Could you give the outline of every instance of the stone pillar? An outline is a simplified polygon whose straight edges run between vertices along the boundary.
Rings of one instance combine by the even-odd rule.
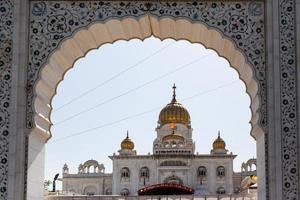
[[[263,200],[266,199],[266,187],[264,187],[266,183],[265,179],[266,175],[265,161],[265,138],[263,134],[256,138],[256,142],[257,166],[256,171],[257,169],[258,183],[258,192],[257,190],[258,198],[259,200]],[[247,168],[246,170],[248,170]]]
[[[26,192],[28,200],[40,200],[44,198],[44,188],[42,187],[44,182],[45,154],[45,141],[46,137],[43,137],[43,134],[36,132],[34,132],[29,135],[28,145],[28,149],[27,180],[27,192]]]
[[[0,100],[1,113],[6,113],[8,117],[5,121],[5,125],[2,121],[0,124],[0,129],[7,138],[6,142],[9,142],[5,148],[8,155],[8,165],[5,167],[1,166],[1,170],[6,169],[6,173],[4,173],[4,179],[1,179],[1,187],[0,191],[1,195],[1,199],[22,200],[25,198],[26,188],[26,154],[26,138],[29,133],[25,125],[26,112],[25,108],[26,96],[26,83],[28,47],[28,39],[29,19],[28,14],[29,4],[29,0],[3,0],[0,4],[6,10],[3,17],[1,13],[0,33],[1,32],[1,50],[4,46],[7,53],[9,48],[11,48],[9,59],[2,51],[0,54],[0,59],[5,58],[5,64],[6,70],[1,70],[0,76],[4,75],[4,81],[1,79],[1,87],[0,96],[4,95],[7,99],[1,97]],[[2,185],[7,179],[7,186]],[[8,114],[3,108],[8,110]],[[1,152],[1,157],[3,160],[3,156]],[[2,39],[5,39],[3,44]],[[3,142],[1,137],[1,143]],[[3,146],[1,145],[1,151]]]
[[[296,12],[295,8],[296,4],[296,0],[267,0],[266,24],[267,32],[267,61],[268,83],[268,130],[267,137],[268,149],[266,174],[268,175],[266,181],[266,199],[283,199],[287,200],[294,199],[299,199],[299,143],[298,128],[300,119],[295,116],[299,116],[297,108],[297,95],[297,84],[296,75],[297,69],[296,62],[296,26],[295,22]]]
[[[298,90],[297,96],[298,94],[297,98],[298,116],[298,155],[298,169],[299,171],[300,157],[300,135],[299,130],[300,123],[300,119],[299,115],[300,111],[300,91],[299,93],[300,87],[300,69],[299,71],[300,63],[300,0],[297,0],[296,3],[296,28],[297,26],[296,34],[297,32],[296,39],[297,37],[296,45],[297,49],[296,50],[297,54],[296,60],[297,58],[296,66],[297,64],[297,92]],[[300,173],[298,170],[298,192],[300,189]],[[300,199],[300,194],[298,194],[298,200]]]

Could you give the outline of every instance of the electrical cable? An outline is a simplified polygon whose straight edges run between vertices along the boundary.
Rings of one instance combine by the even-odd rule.
[[[66,106],[69,105],[74,102],[80,99],[84,96],[92,92],[97,89],[102,87],[111,81],[117,78],[127,72],[136,67],[140,64],[144,62],[150,58],[156,55],[167,48],[175,43],[176,42],[173,42],[163,47],[156,51],[152,54],[140,60],[136,63],[130,66],[109,78],[92,88],[84,92],[76,97],[72,99],[66,103],[60,106],[51,112],[53,113],[60,110]]]
[[[172,74],[189,66],[201,60],[210,56],[214,54],[211,53],[196,59],[173,70],[164,74],[149,81],[138,86],[127,91],[123,93],[106,100],[91,107],[87,109],[77,113],[60,121],[55,123],[57,125],[61,124],[74,118],[85,113],[95,109],[121,97],[133,92],[146,86],[150,84],[163,78]]]
[[[159,109],[161,109],[161,106],[157,107],[156,107],[143,112],[128,116],[115,121],[104,124],[88,129],[71,134],[64,137],[59,138],[49,142],[47,143],[54,143],[63,140],[90,132],[96,130],[109,126],[116,124],[123,121],[141,116],[158,110]],[[197,97],[220,89],[223,88],[227,87],[236,83],[240,81],[239,80],[235,80],[235,81],[230,82],[219,86],[205,91],[202,91],[191,96],[183,99],[182,98],[181,102],[187,101]]]

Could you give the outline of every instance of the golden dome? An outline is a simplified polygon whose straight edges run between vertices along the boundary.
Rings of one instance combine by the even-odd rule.
[[[224,149],[225,151],[226,144],[222,138],[220,136],[220,132],[218,133],[218,137],[213,143],[213,148],[214,150],[219,149]]]
[[[134,144],[129,137],[128,132],[127,130],[127,136],[121,143],[121,149],[132,150],[134,149]]]
[[[171,102],[172,103],[167,104],[161,111],[159,115],[159,122],[162,126],[163,125],[170,123],[179,123],[187,125],[190,123],[190,116],[186,108],[183,107],[181,103],[178,102],[177,103],[175,90],[176,88],[175,84],[174,83],[173,90],[173,98]]]

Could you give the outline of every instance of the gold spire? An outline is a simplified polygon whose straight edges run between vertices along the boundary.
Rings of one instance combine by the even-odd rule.
[[[121,142],[121,149],[132,150],[134,149],[134,144],[129,137],[129,133],[127,130],[127,135],[125,139]]]
[[[176,97],[176,86],[174,82],[172,89],[173,87],[173,97],[171,102],[173,103],[177,102]]]

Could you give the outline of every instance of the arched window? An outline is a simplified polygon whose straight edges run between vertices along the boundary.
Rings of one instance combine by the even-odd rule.
[[[120,195],[124,196],[128,196],[129,194],[129,190],[127,188],[123,188],[120,192]]]
[[[174,175],[167,177],[164,181],[164,183],[170,183],[179,184],[183,184],[183,181],[178,177]]]
[[[218,194],[225,194],[225,192],[226,192],[224,187],[219,187],[216,192]]]
[[[87,195],[93,195],[97,194],[97,188],[95,186],[91,185],[90,185],[84,188],[84,194]]]
[[[112,193],[112,192],[111,188],[107,188],[105,192],[105,195],[111,195]]]
[[[198,169],[197,176],[200,177],[206,177],[207,173],[207,171],[206,167],[202,166],[201,165]]]
[[[178,147],[183,147],[184,145],[184,143],[183,142],[179,142],[178,145]]]
[[[224,177],[225,175],[225,167],[221,166],[217,167],[217,176],[220,177]]]
[[[121,178],[130,178],[130,172],[128,168],[126,167],[125,167],[121,169]]]
[[[174,141],[171,142],[171,147],[173,148],[177,147],[177,143]]]
[[[149,169],[146,167],[142,167],[140,171],[140,178],[149,178]]]

